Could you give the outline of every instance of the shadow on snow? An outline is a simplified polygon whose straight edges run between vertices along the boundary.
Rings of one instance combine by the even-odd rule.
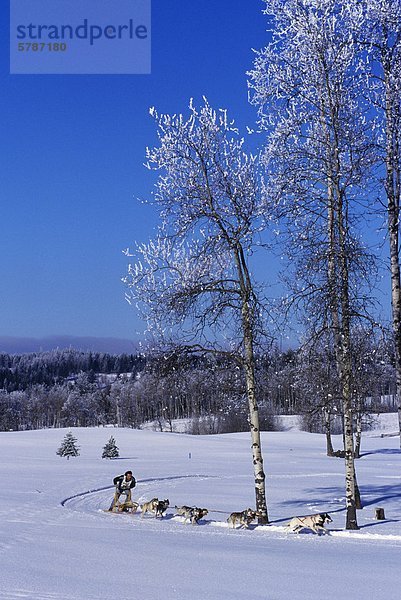
[[[366,456],[378,454],[387,455],[400,455],[401,453],[401,449],[394,449],[384,448],[382,449],[377,449],[366,452],[361,453],[360,457],[362,458]]]

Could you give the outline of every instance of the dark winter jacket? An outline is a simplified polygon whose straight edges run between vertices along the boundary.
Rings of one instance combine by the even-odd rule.
[[[113,480],[114,485],[117,486],[120,491],[121,491],[134,488],[136,484],[136,481],[134,477],[129,481],[125,480],[125,475],[116,476]]]

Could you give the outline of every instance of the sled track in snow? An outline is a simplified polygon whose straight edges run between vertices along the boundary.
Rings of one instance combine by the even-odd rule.
[[[196,474],[194,475],[190,475],[172,476],[155,478],[139,479],[137,481],[138,484],[149,483],[153,483],[167,481],[189,479],[203,479],[216,478],[212,475],[208,475]],[[60,503],[63,507],[71,501],[75,499],[86,497],[93,494],[108,490],[114,489],[116,487],[113,485],[109,485],[107,486],[99,487],[72,495],[62,500]]]

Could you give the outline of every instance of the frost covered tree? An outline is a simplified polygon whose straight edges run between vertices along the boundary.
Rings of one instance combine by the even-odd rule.
[[[79,448],[76,444],[77,440],[70,431],[65,436],[62,442],[60,447],[57,451],[56,454],[62,457],[67,457],[68,461],[71,455],[74,457],[79,456]]]
[[[147,149],[147,167],[160,173],[156,185],[155,202],[159,208],[162,223],[157,238],[136,248],[137,263],[130,265],[126,282],[130,288],[129,299],[136,302],[148,321],[148,328],[165,339],[169,337],[183,347],[202,352],[224,351],[236,357],[244,372],[252,442],[256,503],[260,524],[268,522],[255,376],[255,344],[260,332],[261,300],[249,264],[251,255],[259,242],[260,231],[265,228],[264,209],[260,193],[257,169],[257,157],[245,152],[243,141],[224,110],[214,111],[206,100],[199,110],[190,102],[189,116],[161,114],[151,110],[158,129],[158,146]]]
[[[115,438],[112,435],[110,438],[103,448],[102,457],[103,458],[107,458],[111,459],[120,457],[119,456],[119,449],[116,444]]]
[[[384,165],[384,172],[381,177],[381,181],[386,199],[387,225],[390,253],[392,322],[395,354],[396,390],[398,402],[398,416],[401,447],[401,288],[400,265],[400,224],[399,220],[401,185],[401,2],[397,0],[367,0],[362,2],[364,19],[358,31],[358,38],[363,44],[367,57],[363,63],[363,69],[369,73],[367,90],[376,111],[377,123],[380,134],[378,139],[379,159]]]
[[[363,278],[369,271],[361,260],[364,250],[355,229],[356,206],[368,202],[363,187],[375,161],[374,146],[362,94],[364,73],[358,70],[358,56],[355,44],[355,23],[362,18],[362,7],[359,2],[328,0],[266,0],[266,13],[273,24],[272,41],[266,48],[257,53],[253,70],[249,73],[252,100],[259,108],[260,122],[270,133],[265,156],[265,165],[271,184],[267,192],[279,203],[278,212],[288,219],[293,263],[298,261],[299,285],[296,296],[304,306],[317,308],[322,330],[329,330],[332,337],[343,408],[344,426],[346,486],[346,529],[358,529],[356,513],[358,498],[354,459],[352,400],[352,376],[351,331],[352,320],[365,314],[366,298],[362,297]]]

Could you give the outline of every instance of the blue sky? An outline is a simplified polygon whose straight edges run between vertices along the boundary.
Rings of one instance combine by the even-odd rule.
[[[79,76],[69,75],[9,75],[8,2],[1,1],[1,83],[0,106],[1,181],[0,258],[1,290],[0,334],[6,336],[43,337],[53,335],[92,336],[136,339],[143,327],[124,298],[124,286],[119,280],[126,273],[127,260],[121,251],[136,240],[146,240],[152,233],[157,220],[153,209],[138,202],[136,197],[149,198],[153,180],[143,166],[145,147],[156,143],[154,124],[147,109],[154,104],[161,112],[185,111],[191,96],[199,103],[205,94],[213,106],[227,107],[241,128],[255,123],[255,109],[248,104],[245,72],[252,64],[252,48],[262,47],[267,41],[266,22],[261,1],[205,0],[201,2],[152,0],[152,75]]]

